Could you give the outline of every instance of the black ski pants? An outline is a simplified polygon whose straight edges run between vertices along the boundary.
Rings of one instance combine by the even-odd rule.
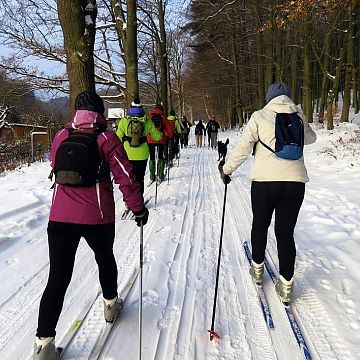
[[[259,264],[264,261],[268,229],[270,225],[273,212],[275,211],[275,234],[277,242],[278,255],[279,259],[279,273],[287,280],[293,278],[296,253],[296,249],[293,234],[300,208],[303,201],[305,190],[305,184],[300,182],[259,182],[253,181],[251,188],[251,196],[253,219],[251,234],[252,252],[252,257],[255,262]]]
[[[99,278],[103,293],[104,298],[109,299],[114,299],[117,295],[117,267],[113,251],[113,246],[115,234],[115,224],[91,225],[64,223],[49,221],[47,230],[49,251],[50,267],[48,281],[40,303],[37,333],[36,336],[41,337],[53,337],[56,333],[55,329],[61,312],[66,291],[71,280],[77,248],[81,237],[84,237],[86,241],[95,254],[95,259],[99,268]]]

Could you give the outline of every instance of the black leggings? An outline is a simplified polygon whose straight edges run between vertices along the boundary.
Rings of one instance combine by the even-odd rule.
[[[303,201],[305,190],[305,184],[300,182],[258,182],[252,181],[251,196],[253,217],[253,221],[251,233],[252,253],[252,257],[255,262],[259,264],[264,261],[265,251],[267,240],[268,227],[270,226],[272,215],[275,209],[275,234],[277,242],[278,255],[279,259],[279,273],[287,280],[293,278],[296,252],[293,234],[299,211]]]
[[[96,261],[99,268],[99,278],[103,293],[104,298],[109,299],[114,299],[117,295],[117,267],[113,252],[113,247],[115,232],[115,224],[89,225],[64,223],[49,221],[47,230],[48,236],[50,267],[48,282],[42,297],[40,304],[38,323],[38,327],[36,336],[41,337],[53,337],[56,333],[55,329],[61,312],[66,291],[71,280],[77,248],[81,237],[84,237],[90,247],[94,252]]]

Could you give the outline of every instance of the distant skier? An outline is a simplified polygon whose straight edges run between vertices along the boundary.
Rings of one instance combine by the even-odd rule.
[[[214,149],[217,147],[217,142],[218,130],[220,129],[220,125],[219,124],[215,119],[213,116],[208,122],[206,126],[206,131],[208,135],[208,146]]]
[[[205,133],[205,127],[202,121],[203,120],[199,120],[196,126],[195,127],[195,132],[196,146],[198,147],[202,147],[203,137],[203,136]]]
[[[256,148],[253,166],[250,176],[252,180],[251,193],[251,199],[253,215],[253,220],[251,233],[252,253],[252,264],[249,272],[257,284],[261,286],[264,269],[264,260],[268,228],[270,224],[273,212],[275,211],[275,234],[277,242],[279,261],[279,270],[280,276],[276,285],[276,290],[283,303],[289,303],[292,297],[294,269],[296,251],[293,234],[299,211],[303,201],[305,189],[305,183],[309,180],[302,155],[297,161],[277,157],[269,148],[275,148],[275,124],[279,114],[300,120],[303,144],[310,144],[316,142],[316,135],[309,125],[300,107],[295,105],[291,98],[290,88],[284,83],[273,83],[269,88],[266,97],[267,105],[262,109],[253,113],[238,142],[226,163],[221,162],[219,168],[223,181],[228,184],[231,180],[229,176],[244,162],[255,146]]]
[[[192,125],[187,119],[187,118],[184,114],[182,121],[183,130],[180,138],[181,146],[181,148],[186,148],[188,145],[190,130],[190,129]]]
[[[110,171],[135,216],[135,220],[140,227],[140,221],[146,224],[149,213],[144,204],[140,186],[135,177],[132,166],[128,159],[122,143],[113,131],[106,130],[106,120],[103,115],[104,107],[102,100],[94,91],[84,91],[77,96],[75,102],[75,114],[65,129],[60,130],[55,136],[50,155],[51,165],[55,170],[55,184],[47,231],[49,248],[50,266],[48,281],[40,303],[37,333],[34,348],[33,360],[56,360],[60,358],[55,346],[56,326],[62,309],[64,297],[72,276],[76,251],[82,236],[94,252],[99,271],[99,276],[104,298],[104,319],[111,323],[122,308],[122,299],[118,298],[117,287],[117,266],[113,252],[113,246],[115,234],[115,206]],[[77,155],[86,149],[94,162],[102,159],[100,170],[92,177],[78,176],[78,171],[82,171],[87,159],[80,161]],[[80,185],[83,178],[85,183]]]

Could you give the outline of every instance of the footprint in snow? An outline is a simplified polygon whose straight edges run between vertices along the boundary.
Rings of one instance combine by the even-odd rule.
[[[171,227],[169,226],[164,226],[166,227],[161,227],[155,232],[158,233],[163,234],[170,231],[171,229]]]
[[[174,234],[172,238],[172,242],[176,243],[180,243],[181,241],[181,234],[177,233],[179,234]]]
[[[13,257],[8,259],[5,261],[5,262],[7,266],[9,266],[18,262],[19,260],[19,258]]]
[[[148,290],[144,292],[143,297],[143,304],[144,306],[153,305],[157,305],[158,303],[159,296],[157,292],[153,290]]]
[[[343,281],[342,279],[342,290],[344,295],[349,295],[351,294],[351,290],[350,281],[348,279],[344,279]]]
[[[321,287],[326,290],[330,290],[331,287],[329,285],[329,281],[327,280],[321,280],[320,283]]]
[[[144,254],[144,261],[145,263],[150,262],[156,261],[155,260],[155,256],[154,251],[145,251]]]
[[[177,307],[173,306],[174,307],[168,307],[163,309],[163,317],[158,322],[158,329],[166,328],[170,326],[173,319],[175,319],[178,315],[179,312]]]

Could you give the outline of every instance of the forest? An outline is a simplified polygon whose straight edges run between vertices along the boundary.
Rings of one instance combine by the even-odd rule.
[[[264,106],[267,87],[276,80],[290,84],[295,102],[300,103],[309,121],[318,121],[331,131],[336,121],[349,122],[349,114],[359,112],[360,92],[360,51],[359,0],[294,0],[290,1],[266,0],[68,0],[9,1],[0,0],[0,39],[3,49],[0,54],[1,90],[0,105],[2,112],[11,105],[17,111],[7,111],[9,121],[17,117],[18,121],[41,121],[40,111],[32,105],[19,117],[19,107],[12,104],[18,98],[10,93],[20,82],[27,90],[28,96],[44,100],[65,96],[70,98],[68,113],[70,114],[76,94],[85,89],[96,89],[106,102],[107,107],[126,107],[138,96],[148,109],[161,102],[168,113],[173,108],[179,116],[187,115],[193,122],[214,116],[226,128],[243,125],[254,111]],[[336,106],[340,96],[344,105],[340,113]]]

